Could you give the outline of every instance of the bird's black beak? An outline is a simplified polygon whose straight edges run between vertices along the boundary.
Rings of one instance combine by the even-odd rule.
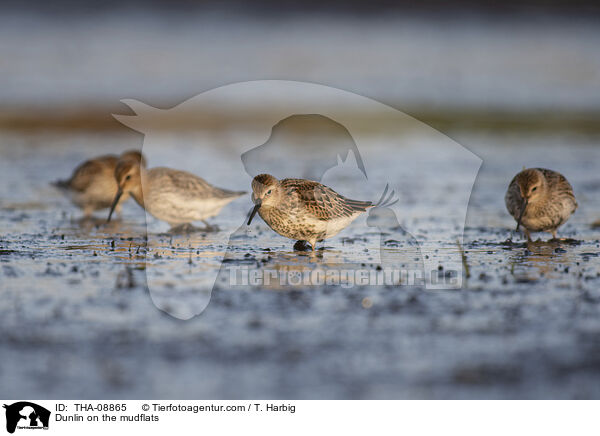
[[[252,224],[251,223],[251,222],[261,206],[261,201],[262,200],[258,199],[255,201],[255,205],[251,212],[250,211],[249,218],[247,224],[248,225]]]
[[[111,206],[109,214],[107,221],[107,223],[110,222],[112,215],[123,193],[123,189],[119,188]]]
[[[515,231],[518,231],[520,227],[522,218],[528,204],[528,199],[524,199],[522,205],[518,220],[517,221],[517,226]]]

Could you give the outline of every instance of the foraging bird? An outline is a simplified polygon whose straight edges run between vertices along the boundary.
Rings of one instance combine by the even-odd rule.
[[[279,180],[268,174],[262,174],[255,177],[252,182],[252,200],[255,205],[250,214],[248,221],[249,226],[257,211],[270,228],[282,236],[299,241],[305,241],[309,243],[313,251],[317,242],[336,235],[369,208],[373,207],[372,202],[352,200],[343,196],[326,186],[314,181],[302,179],[287,179]]]
[[[530,232],[550,232],[555,240],[557,228],[566,222],[575,211],[578,205],[571,186],[565,177],[557,172],[548,169],[538,168],[529,168],[520,172],[511,181],[505,196],[505,201],[507,209],[517,222],[516,232],[522,224],[527,239],[531,240]]]
[[[167,222],[173,228],[180,227],[188,227],[193,221],[203,221],[207,230],[212,228],[205,220],[218,214],[223,207],[247,192],[241,191],[232,191],[215,187],[196,175],[183,171],[161,167],[153,168],[148,170],[132,161],[120,161],[114,172],[118,187],[108,219],[109,222],[115,207],[122,195],[130,194],[140,206],[157,219]]]
[[[141,152],[134,150],[129,150],[119,156],[113,155],[106,155],[94,158],[84,162],[77,167],[68,180],[59,180],[52,184],[67,194],[75,205],[82,209],[86,218],[90,216],[95,211],[111,207],[113,200],[118,189],[114,174],[117,164],[121,160],[130,160],[143,166],[147,165],[145,159]],[[128,196],[124,196],[121,200],[126,200]],[[120,212],[120,203],[117,208]]]

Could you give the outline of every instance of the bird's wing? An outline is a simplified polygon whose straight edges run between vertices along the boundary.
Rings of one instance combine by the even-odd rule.
[[[536,168],[543,173],[545,177],[550,188],[551,188],[554,195],[560,198],[568,198],[572,202],[573,206],[573,211],[575,211],[578,205],[572,187],[566,178],[561,174],[555,171],[547,169],[541,168]]]
[[[373,204],[369,201],[351,200],[339,194],[330,188],[317,182],[299,179],[284,179],[281,183],[283,188],[296,194],[300,202],[307,207],[309,213],[318,219],[323,220],[327,220],[345,217],[350,217],[359,212],[363,212]]]
[[[155,168],[149,171],[158,173],[157,181],[161,186],[161,191],[169,192],[174,195],[191,199],[206,198],[227,198],[242,195],[242,192],[231,191],[215,187],[203,179],[189,172],[167,168]]]
[[[561,188],[573,190],[571,186],[565,177],[561,174],[555,171],[547,169],[541,168],[535,168],[541,172],[542,172],[547,181],[549,186],[553,188]]]
[[[517,218],[520,212],[522,205],[522,200],[517,182],[517,177],[515,176],[511,181],[507,190],[505,197],[505,203],[506,207],[509,212],[513,217]]]
[[[118,159],[113,156],[105,156],[84,162],[75,169],[68,183],[68,187],[74,191],[83,192],[90,186],[96,177],[106,171],[109,171],[116,166]]]

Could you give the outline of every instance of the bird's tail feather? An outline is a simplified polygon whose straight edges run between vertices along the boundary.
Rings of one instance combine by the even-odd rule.
[[[221,189],[222,192],[224,197],[239,197],[243,195],[247,194],[247,191],[234,191],[225,189]]]
[[[69,181],[67,180],[57,180],[50,183],[53,186],[60,189],[67,189],[69,185]]]
[[[393,190],[388,195],[389,184],[386,184],[385,188],[379,201],[373,206],[378,207],[389,207],[397,203],[399,199],[395,197],[395,191]]]
[[[347,199],[347,203],[353,210],[360,211],[364,211],[368,208],[372,206],[372,202],[370,201],[365,201],[353,200]]]

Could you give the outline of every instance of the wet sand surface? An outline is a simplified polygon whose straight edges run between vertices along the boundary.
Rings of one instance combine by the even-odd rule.
[[[247,231],[242,224],[251,206],[249,196],[241,197],[210,222],[220,225],[220,233],[197,232],[190,236],[167,234],[168,226],[149,217],[133,202],[126,203],[122,219],[105,225],[106,213],[96,213],[97,221],[79,222],[80,212],[48,183],[65,176],[81,161],[100,153],[117,152],[142,144],[130,136],[106,132],[95,135],[63,133],[34,134],[0,133],[2,191],[0,249],[1,296],[0,305],[0,383],[4,397],[69,398],[600,398],[600,231],[591,226],[600,216],[598,161],[600,153],[594,138],[574,135],[453,133],[453,137],[484,160],[470,200],[462,248],[469,271],[460,290],[425,290],[418,286],[218,286],[210,292],[216,270],[232,265],[255,269],[301,270],[341,264],[376,270],[384,263],[418,259],[416,248],[398,227],[382,231],[377,225],[382,216],[366,217],[325,243],[316,256],[292,251],[293,242],[276,235],[258,218]],[[563,173],[572,183],[581,207],[559,233],[566,241],[525,244],[504,206],[503,196],[509,181],[523,165],[550,167]],[[435,249],[431,250],[443,277],[445,260],[459,252],[460,228],[443,235],[434,217],[451,212],[442,200],[437,211],[420,210],[410,198],[435,193],[440,184],[416,181],[397,194],[403,207],[397,225],[413,219]],[[247,190],[248,174],[228,176],[224,166],[199,164],[192,170],[218,186]],[[199,316],[183,321],[167,313],[205,302],[211,301]],[[240,160],[221,147],[205,160]],[[344,193],[345,179],[333,173],[326,183]],[[383,157],[379,165],[388,178],[399,177]],[[185,150],[170,156],[174,166],[185,163]],[[416,149],[393,149],[409,158]],[[162,164],[157,156],[150,166]],[[548,241],[550,235],[534,235]]]

